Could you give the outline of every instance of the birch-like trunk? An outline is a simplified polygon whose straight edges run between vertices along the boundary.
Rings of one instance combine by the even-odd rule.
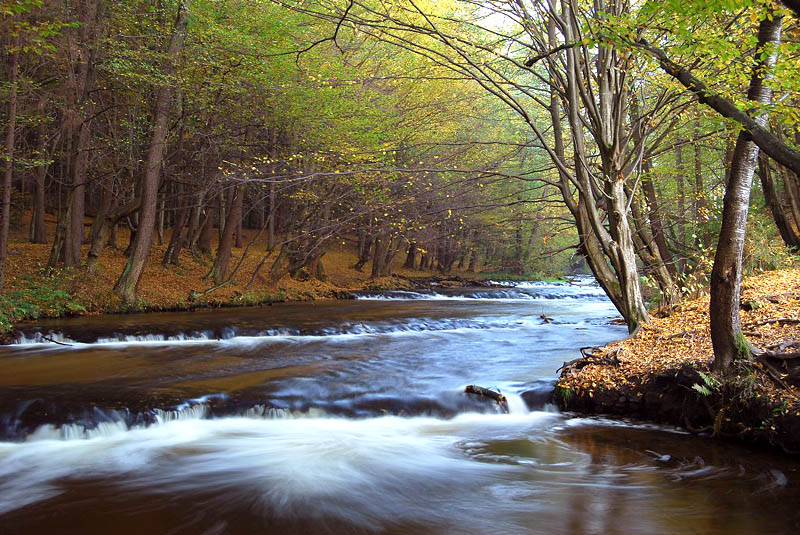
[[[711,278],[711,298],[710,307],[712,344],[714,349],[713,369],[725,372],[736,357],[749,357],[750,347],[742,333],[739,314],[740,288],[746,227],[749,208],[751,185],[759,154],[759,148],[751,139],[747,132],[741,131],[738,137],[734,151],[724,201],[721,228]],[[772,97],[772,91],[768,84],[775,66],[781,37],[782,17],[778,12],[760,22],[753,72],[747,97],[761,105],[769,105]],[[766,112],[760,112],[754,120],[762,127],[767,123],[768,116]]]

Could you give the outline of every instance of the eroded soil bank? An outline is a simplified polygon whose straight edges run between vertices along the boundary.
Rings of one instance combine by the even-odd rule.
[[[555,400],[563,410],[641,418],[680,426],[694,432],[772,446],[793,454],[800,454],[800,358],[772,358],[766,355],[736,363],[728,376],[713,375],[709,368],[713,357],[708,318],[708,296],[681,303],[655,318],[634,337],[603,347],[584,350],[582,358],[565,365],[555,389]],[[741,317],[745,336],[759,351],[791,353],[800,337],[800,268],[770,272],[744,280],[741,304]]]

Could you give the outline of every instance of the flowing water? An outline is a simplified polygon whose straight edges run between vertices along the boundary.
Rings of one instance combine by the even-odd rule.
[[[800,533],[800,462],[651,425],[561,414],[547,403],[559,365],[575,357],[580,346],[597,345],[625,336],[625,328],[611,323],[616,313],[597,287],[580,280],[569,283],[523,283],[494,288],[364,294],[355,301],[281,304],[269,307],[60,320],[28,327],[15,345],[0,347],[0,533],[391,533]],[[467,383],[499,389],[509,398],[509,415],[491,401],[464,394]]]

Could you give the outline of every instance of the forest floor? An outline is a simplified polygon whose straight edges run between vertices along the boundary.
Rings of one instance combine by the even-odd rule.
[[[206,277],[213,263],[213,258],[196,258],[186,248],[181,252],[180,265],[163,265],[161,261],[169,241],[169,232],[165,232],[162,243],[154,243],[138,288],[139,303],[136,309],[140,311],[175,310],[204,307],[243,306],[280,301],[343,297],[348,292],[367,289],[402,289],[415,287],[413,279],[430,279],[442,276],[437,271],[404,269],[405,254],[398,254],[393,266],[394,276],[370,279],[371,263],[367,263],[360,272],[352,268],[357,259],[355,243],[345,240],[333,244],[321,260],[325,274],[324,279],[297,280],[287,276],[271,286],[267,280],[269,269],[279,252],[266,253],[265,237],[254,230],[244,229],[242,248],[233,248],[230,266],[233,270],[244,254],[249,241],[253,242],[231,283],[193,301],[189,296],[194,292],[202,293],[215,285]],[[27,221],[23,221],[11,235],[5,291],[0,296],[0,336],[16,320],[84,314],[118,313],[129,311],[111,290],[128,259],[122,252],[130,239],[127,229],[119,229],[118,247],[107,247],[100,257],[97,270],[89,275],[84,268],[47,270],[51,244],[32,244],[26,238]],[[482,275],[455,269],[446,277],[480,279]],[[255,270],[266,254],[266,260],[252,284],[248,286]],[[47,219],[49,237],[53,235],[55,224],[51,216]],[[89,245],[83,245],[82,258],[86,257]],[[215,251],[217,237],[215,232],[213,247]]]
[[[721,376],[709,372],[713,355],[709,324],[709,300],[707,296],[685,301],[654,318],[633,337],[604,347],[583,350],[584,357],[565,365],[556,387],[556,399],[562,408],[586,413],[611,414],[638,417],[681,426],[692,431],[774,445],[794,453],[800,453],[800,350],[800,268],[795,267],[750,277],[743,280],[741,303],[741,321],[745,335],[758,351],[782,351],[782,358],[771,358],[766,354],[736,363],[728,374]]]

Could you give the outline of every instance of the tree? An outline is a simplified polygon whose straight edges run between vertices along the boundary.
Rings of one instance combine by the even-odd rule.
[[[7,113],[8,115],[5,136],[4,172],[2,185],[3,191],[0,209],[2,213],[0,221],[0,291],[2,290],[5,277],[5,270],[8,253],[8,243],[10,223],[11,199],[11,192],[14,169],[14,160],[17,105],[17,86],[19,51],[19,37],[15,32],[10,43],[8,57],[9,91]],[[15,27],[12,31],[19,31]]]
[[[748,129],[739,133],[726,188],[721,229],[714,261],[711,282],[711,333],[714,350],[714,368],[719,371],[725,371],[736,357],[749,357],[751,350],[742,333],[739,317],[740,285],[742,270],[742,261],[752,179],[758,161],[759,147],[752,139],[752,131]],[[763,106],[769,106],[772,98],[772,90],[769,84],[776,63],[781,37],[783,15],[779,12],[766,12],[759,26],[758,37],[752,76],[747,97]],[[769,114],[764,110],[759,112],[753,120],[759,128],[765,128]]]
[[[157,194],[166,146],[168,130],[169,110],[173,92],[169,79],[176,71],[176,64],[184,42],[188,21],[189,0],[179,0],[177,13],[171,38],[166,53],[163,69],[168,79],[157,89],[153,117],[154,124],[143,176],[141,180],[139,218],[135,241],[128,261],[114,288],[114,292],[129,304],[136,304],[136,289],[150,251],[156,219]]]
[[[676,94],[664,91],[651,95],[635,88],[636,59],[630,51],[602,43],[600,35],[608,23],[627,14],[631,6],[621,1],[587,3],[579,2],[485,2],[479,7],[468,1],[442,7],[408,1],[390,7],[352,1],[344,11],[325,1],[320,9],[309,8],[306,4],[286,2],[287,7],[336,23],[337,32],[345,20],[373,38],[415,53],[453,71],[458,78],[471,80],[505,105],[531,129],[536,147],[548,156],[557,175],[554,179],[540,177],[558,189],[577,226],[580,253],[585,256],[596,278],[628,324],[631,333],[648,320],[638,270],[637,251],[668,296],[675,293],[675,283],[658,246],[649,246],[655,238],[645,232],[635,232],[631,226],[631,204],[636,192],[644,156],[654,151],[660,138],[653,133],[668,123],[668,116],[675,111]]]

